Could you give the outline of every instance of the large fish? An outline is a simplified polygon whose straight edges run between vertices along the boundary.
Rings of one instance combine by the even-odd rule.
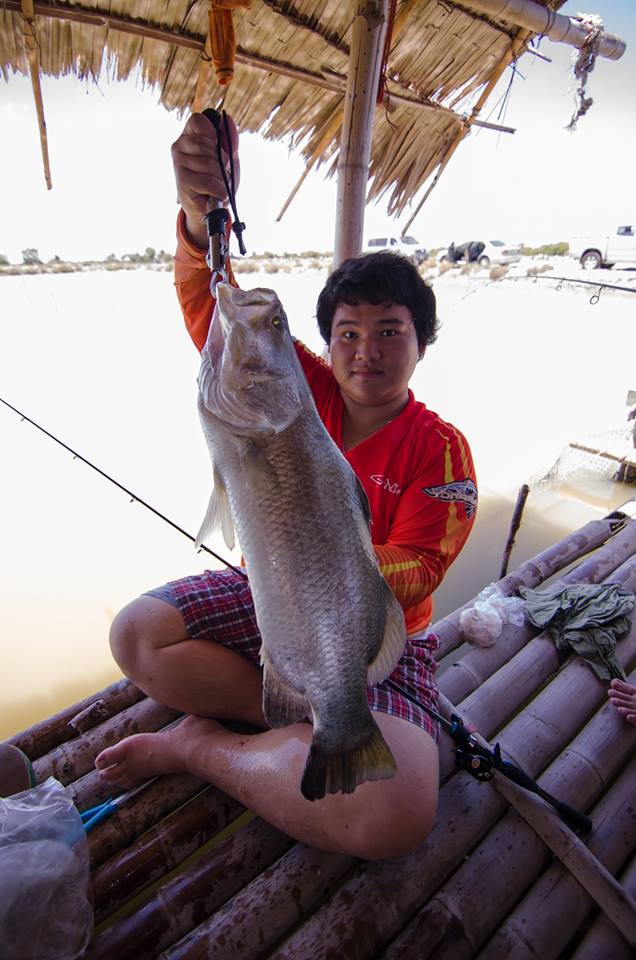
[[[293,344],[285,314],[274,291],[258,288],[247,292],[219,283],[215,312],[203,353],[199,379],[198,409],[213,463],[214,488],[198,540],[219,525],[229,548],[233,547],[235,529],[244,556],[262,640],[263,708],[269,727],[281,727],[306,718],[313,720],[313,737],[301,783],[302,794],[311,801],[339,791],[350,794],[361,782],[394,776],[396,763],[369,709],[365,688],[389,676],[404,649],[405,628],[402,610],[379,570],[369,534],[370,509],[362,486],[321,422]]]

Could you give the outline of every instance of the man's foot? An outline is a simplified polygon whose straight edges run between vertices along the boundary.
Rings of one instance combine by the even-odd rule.
[[[611,702],[622,716],[632,725],[636,726],[636,687],[621,680],[615,679],[611,681],[608,691],[608,696]]]
[[[96,757],[95,765],[102,779],[127,789],[134,787],[158,775],[171,773],[192,772],[189,760],[194,742],[223,728],[216,720],[187,716],[175,727],[155,733],[144,733],[131,736],[104,750]]]

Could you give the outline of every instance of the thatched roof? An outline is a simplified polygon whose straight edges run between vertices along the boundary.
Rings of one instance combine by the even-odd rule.
[[[0,68],[7,81],[13,72],[29,73],[28,43],[39,58],[38,71],[55,76],[71,73],[96,80],[107,66],[119,80],[139,69],[145,81],[156,87],[164,107],[187,112],[193,105],[218,106],[226,92],[225,106],[243,130],[259,131],[267,138],[290,138],[311,162],[333,162],[338,149],[355,4],[332,0],[221,0],[222,5],[232,6],[237,48],[235,77],[229,88],[218,86],[209,67],[209,0],[143,0],[101,0],[34,2],[30,0],[2,0],[0,7]],[[475,101],[475,92],[488,94],[507,65],[525,51],[534,34],[470,10],[468,5],[438,0],[399,0],[390,30],[390,49],[383,78],[390,96],[387,109],[377,109],[371,160],[370,199],[388,193],[390,212],[397,215],[437,168],[450,156],[469,128],[463,111]],[[565,0],[538,0],[556,11]]]

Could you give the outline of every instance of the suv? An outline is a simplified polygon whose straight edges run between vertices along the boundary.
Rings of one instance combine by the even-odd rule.
[[[636,263],[636,232],[633,224],[619,225],[614,233],[572,238],[569,244],[569,254],[577,258],[584,269],[596,269],[602,267],[610,267],[617,263],[632,264]]]
[[[427,258],[428,254],[426,249],[420,245],[419,241],[412,236],[407,235],[405,236],[391,236],[375,237],[368,240],[365,249],[365,253],[373,253],[385,250],[401,254],[409,258],[418,266]]]

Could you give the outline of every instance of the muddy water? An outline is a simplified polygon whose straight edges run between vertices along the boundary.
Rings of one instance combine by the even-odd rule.
[[[209,494],[209,464],[194,409],[197,356],[183,332],[169,274],[87,274],[0,280],[0,394],[187,530],[197,531]],[[436,616],[443,616],[497,578],[517,488],[546,472],[569,440],[624,426],[626,389],[635,388],[632,359],[636,354],[635,329],[629,301],[608,297],[591,309],[587,297],[530,288],[487,287],[465,280],[436,287],[444,327],[414,376],[415,395],[462,428],[471,441],[480,480],[480,508],[472,538],[436,594]],[[2,658],[0,737],[6,737],[91,693],[120,676],[106,644],[113,613],[147,588],[208,566],[185,539],[6,410],[0,408],[0,527],[0,651]],[[631,490],[598,477],[572,475],[556,489],[534,483],[510,567],[627,499]],[[314,349],[321,349],[311,313],[324,278],[318,274],[250,276],[250,285],[276,286],[288,310],[294,331]]]

